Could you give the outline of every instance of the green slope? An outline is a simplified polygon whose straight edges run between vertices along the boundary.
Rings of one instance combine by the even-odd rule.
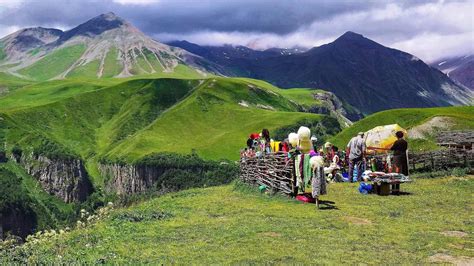
[[[78,77],[88,77],[90,78],[97,77],[99,70],[100,65],[100,61],[99,60],[95,60],[83,65],[82,65],[73,69],[72,71],[67,74],[67,77],[73,77],[71,78]]]
[[[152,153],[169,151],[187,154],[194,152],[206,159],[237,159],[249,133],[260,131],[264,128],[275,129],[292,125],[304,120],[315,124],[324,116],[297,112],[299,106],[280,94],[281,90],[266,83],[243,79],[212,78],[206,79],[133,79],[117,84],[112,84],[118,79],[93,80],[82,82],[78,80],[53,81],[27,86],[4,98],[0,98],[0,115],[8,127],[5,134],[6,149],[10,151],[16,144],[26,150],[38,150],[61,156],[79,156],[88,162],[88,169],[101,185],[96,172],[96,164],[99,159],[117,161],[134,162]]]
[[[113,48],[107,52],[107,54],[104,63],[104,70],[102,76],[102,77],[107,78],[113,77],[121,73],[123,67],[119,60],[118,59],[118,51],[114,46]]]
[[[204,82],[195,93],[169,110],[143,130],[118,145],[107,154],[108,157],[126,158],[130,160],[136,160],[158,149],[164,151],[171,151],[183,153],[189,153],[193,150],[205,158],[212,159],[226,158],[237,159],[239,155],[238,150],[245,145],[246,136],[251,132],[261,131],[265,127],[272,130],[285,125],[290,125],[306,118],[319,120],[321,116],[312,114],[295,112],[296,106],[283,97],[268,90],[248,87],[248,83],[225,79],[216,79]],[[274,110],[255,108],[259,105],[264,106],[271,106]],[[238,104],[243,101],[253,107],[244,107]]]
[[[472,215],[468,210],[472,210],[471,193],[474,189],[474,177],[459,178],[420,179],[401,187],[411,195],[396,197],[382,197],[374,195],[362,195],[357,192],[356,184],[334,184],[330,186],[329,194],[322,199],[335,202],[337,209],[314,211],[314,204],[303,204],[291,199],[280,197],[271,197],[236,185],[190,190],[170,194],[124,209],[117,209],[101,221],[87,228],[74,230],[63,235],[42,241],[40,245],[32,242],[13,251],[1,253],[0,260],[5,263],[14,259],[42,264],[196,264],[203,265],[216,264],[220,265],[237,264],[368,264],[429,264],[434,254],[446,254],[453,258],[472,258],[472,236],[457,237],[448,235],[450,231],[468,234],[472,231]]]
[[[79,59],[86,49],[85,45],[81,44],[67,47],[59,49],[47,55],[38,61],[31,65],[19,71],[21,72],[19,73],[36,80],[47,80],[55,77],[66,71],[70,66]]]
[[[39,83],[35,83],[30,85],[24,86],[14,91],[3,97],[0,97],[0,112],[8,110],[22,109],[45,105],[51,103],[61,100],[73,97],[80,94],[94,91],[107,86],[121,82],[121,80],[111,80],[89,81],[83,79],[79,80],[69,79],[67,80],[58,80]]]
[[[306,88],[293,88],[295,89],[286,90],[282,92],[282,96],[283,95],[296,102],[306,107],[309,107],[320,104],[321,106],[322,102],[315,100],[312,95],[314,93],[319,91],[315,90]]]
[[[355,123],[350,127],[345,129],[337,135],[331,140],[334,144],[340,147],[345,147],[349,140],[359,132],[369,130],[377,126],[397,123],[405,129],[409,129],[430,120],[432,118],[438,116],[449,117],[454,123],[451,129],[465,129],[474,130],[474,106],[465,106],[463,107],[422,108],[395,109],[379,112],[371,115]],[[416,140],[410,145],[410,149],[415,150],[435,149],[434,140],[429,138],[425,140]]]
[[[31,82],[14,76],[3,72],[0,72],[0,97],[3,97],[15,90],[31,83]]]

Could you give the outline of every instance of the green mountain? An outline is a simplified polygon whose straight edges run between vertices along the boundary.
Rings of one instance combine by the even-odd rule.
[[[182,49],[160,43],[150,38],[126,21],[112,13],[107,13],[96,17],[74,28],[64,32],[54,29],[46,29],[41,27],[24,29],[0,39],[0,71],[4,70],[27,79],[39,81],[72,77],[104,78],[117,77],[126,77],[140,75],[159,75],[165,73],[191,73],[200,77],[207,77],[206,72],[218,72],[215,65]]]
[[[131,78],[127,79],[67,79],[28,84],[19,87],[0,98],[0,162],[8,156],[8,163],[0,163],[0,168],[5,168],[7,172],[0,174],[4,180],[17,179],[21,189],[28,198],[22,200],[22,216],[16,216],[18,221],[34,221],[33,225],[16,228],[17,235],[25,235],[32,231],[63,226],[76,218],[78,208],[92,209],[106,201],[108,196],[117,193],[134,193],[143,192],[158,185],[166,185],[168,190],[225,183],[233,172],[223,172],[226,166],[193,157],[198,156],[205,160],[238,159],[240,148],[245,147],[248,134],[267,128],[272,132],[280,128],[294,127],[301,124],[317,125],[320,133],[327,136],[341,129],[345,120],[336,109],[326,115],[303,112],[312,107],[326,107],[333,103],[314,99],[311,90],[298,89],[291,93],[264,82],[249,79],[211,78],[206,79],[164,78]],[[136,188],[127,182],[141,184],[146,178],[146,169],[161,169],[165,172],[152,174],[154,179]],[[120,166],[137,168],[136,173],[144,173],[127,177]],[[106,171],[107,167],[115,167],[116,175],[109,176]],[[170,158],[175,161],[162,162]],[[144,168],[143,164],[151,165]]]
[[[151,153],[166,151],[184,153],[190,153],[193,149],[201,156],[208,159],[217,159],[222,158],[237,159],[239,148],[244,146],[248,133],[259,131],[265,127],[272,129],[293,124],[305,119],[320,120],[322,115],[300,112],[301,105],[283,95],[287,92],[265,83],[253,80],[241,79],[212,78],[203,80],[191,79],[137,79],[109,86],[100,86],[101,82],[57,81],[27,86],[1,99],[0,113],[10,128],[6,133],[7,148],[17,144],[26,148],[45,138],[61,145],[82,158],[99,157],[122,159],[131,162]],[[311,101],[311,95],[307,93],[308,101]]]

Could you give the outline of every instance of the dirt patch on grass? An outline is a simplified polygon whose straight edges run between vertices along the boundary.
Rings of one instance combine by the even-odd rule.
[[[262,236],[275,237],[281,237],[281,234],[276,232],[264,232],[259,234]]]
[[[351,224],[362,225],[371,225],[372,223],[373,222],[367,219],[355,217],[349,216],[345,216],[347,217],[343,217],[343,220]]]
[[[437,116],[424,123],[419,125],[412,128],[408,131],[408,136],[413,139],[417,139],[424,138],[436,130],[446,130],[450,128],[454,123],[452,119],[452,118],[447,117]]]
[[[474,265],[474,258],[465,256],[459,256],[457,257],[441,253],[438,253],[434,255],[429,257],[429,261],[433,263],[448,263],[456,265]]]
[[[468,236],[468,233],[460,231],[444,231],[440,233],[443,235],[449,237],[455,237],[460,238]]]

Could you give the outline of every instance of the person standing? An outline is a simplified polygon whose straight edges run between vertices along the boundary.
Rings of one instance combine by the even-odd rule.
[[[397,139],[394,143],[391,149],[393,152],[393,164],[397,173],[400,173],[406,176],[408,176],[408,172],[407,151],[408,145],[407,141],[403,138],[405,134],[401,131],[397,131],[396,134]]]
[[[354,168],[359,166],[363,161],[365,155],[366,149],[364,137],[364,132],[359,132],[358,135],[352,138],[347,145],[346,149],[348,154],[349,154],[349,178],[350,182],[353,182],[353,176]],[[360,181],[362,172],[361,169],[357,169],[357,180]]]
[[[262,149],[266,154],[270,154],[272,150],[270,145],[271,141],[270,134],[268,129],[263,129],[261,135],[261,139]]]

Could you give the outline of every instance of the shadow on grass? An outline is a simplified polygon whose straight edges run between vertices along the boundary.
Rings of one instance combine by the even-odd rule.
[[[391,194],[391,195],[396,196],[408,196],[413,194],[413,193],[401,191],[395,194]]]
[[[331,201],[327,201],[321,200],[319,202],[319,209],[317,210],[338,210],[337,206],[335,206],[335,202]]]

